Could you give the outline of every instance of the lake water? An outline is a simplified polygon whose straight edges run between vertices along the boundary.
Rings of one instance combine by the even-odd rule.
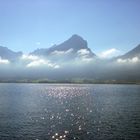
[[[61,84],[0,84],[0,140],[75,140],[113,140],[111,139],[120,140],[140,140],[140,85],[91,85]]]

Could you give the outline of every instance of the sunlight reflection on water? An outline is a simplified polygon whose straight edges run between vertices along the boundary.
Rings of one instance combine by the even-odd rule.
[[[0,87],[0,139],[17,139],[52,140],[68,140],[75,139],[79,140],[108,139],[138,139],[140,130],[140,86],[122,85],[65,85],[30,84],[1,84]]]

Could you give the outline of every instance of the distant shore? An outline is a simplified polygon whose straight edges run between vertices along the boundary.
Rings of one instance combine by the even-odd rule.
[[[1,80],[0,83],[33,83],[42,84],[40,83],[45,84],[43,83],[50,84],[133,84],[140,85],[140,81],[108,81],[110,80],[104,81],[96,81],[90,80],[76,81],[61,80]]]

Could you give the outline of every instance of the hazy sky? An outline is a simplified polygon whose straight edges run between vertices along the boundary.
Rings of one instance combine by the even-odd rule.
[[[73,34],[78,34],[88,41],[88,46],[96,53],[113,48],[115,48],[124,52],[131,49],[140,43],[140,0],[0,0],[0,45],[5,46],[16,51],[28,52],[38,48],[50,47],[53,44],[58,44],[69,38]]]

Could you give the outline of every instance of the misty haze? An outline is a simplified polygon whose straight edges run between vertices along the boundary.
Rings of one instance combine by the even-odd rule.
[[[110,53],[116,50],[111,50],[103,54],[102,53],[102,57],[97,55],[93,52],[91,50],[88,46],[88,42],[78,35],[74,35],[59,45],[54,45],[49,48],[43,48],[35,50],[29,54],[25,54],[21,52],[15,52],[5,47],[0,46],[0,63],[1,67],[0,74],[1,82],[51,82],[83,83],[140,83],[140,73],[139,75],[140,67],[140,45],[139,45],[125,54],[116,57],[110,58],[105,59],[104,57]]]

